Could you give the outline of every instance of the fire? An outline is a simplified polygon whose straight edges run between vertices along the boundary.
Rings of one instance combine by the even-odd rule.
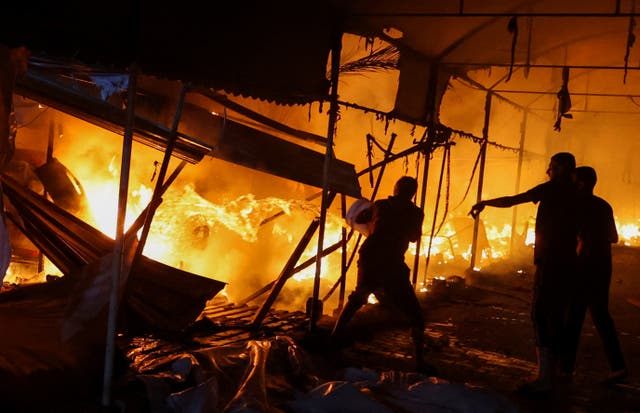
[[[634,246],[640,245],[640,229],[637,224],[629,223],[623,223],[616,222],[616,226],[619,237],[622,242],[627,246],[635,245]]]
[[[255,247],[251,248],[250,244],[257,244],[264,238],[274,238],[272,246],[284,244],[280,251],[276,251],[260,264],[265,277],[274,279],[293,250],[306,226],[319,214],[319,207],[309,202],[298,200],[289,200],[273,197],[258,199],[251,193],[217,203],[207,200],[196,191],[194,185],[189,183],[179,186],[175,184],[163,195],[161,203],[154,216],[143,254],[165,264],[201,275],[226,281],[234,278],[251,258],[243,255],[240,251],[247,248],[257,255],[263,254]],[[88,201],[89,209],[82,218],[110,237],[114,236],[117,208],[118,180],[115,168],[108,179],[96,179],[86,176],[82,181]],[[152,189],[144,184],[135,184],[129,196],[126,223],[127,228],[144,209],[152,197]],[[328,212],[324,238],[324,248],[328,247],[340,241],[342,236],[342,218]],[[334,281],[341,275],[340,261],[329,256],[322,259],[322,277]],[[308,284],[315,276],[315,265],[311,265],[293,276],[295,282]],[[317,252],[317,233],[303,253],[297,265],[315,257]],[[271,221],[269,234],[263,222],[279,212],[292,219],[281,218]],[[223,295],[231,294],[226,290]]]
[[[342,236],[342,219],[335,216],[328,216],[325,228],[323,247],[326,248],[340,241]],[[321,270],[320,277],[323,278],[337,279],[341,273],[340,267],[335,265],[328,265],[327,257],[323,257],[321,265]],[[307,280],[315,278],[316,269],[315,264],[305,269],[294,275],[293,279],[300,281]],[[299,263],[304,262],[311,258],[314,258],[317,254],[317,237],[314,238],[302,255]]]
[[[271,197],[259,199],[250,193],[216,203],[208,200],[198,193],[193,184],[174,185],[163,196],[163,200],[154,217],[147,242],[143,253],[147,256],[169,265],[202,275],[227,280],[242,270],[237,268],[239,264],[250,260],[237,245],[257,245],[261,239],[270,237],[278,241],[273,243],[275,249],[268,258],[273,262],[260,269],[269,280],[275,279],[297,243],[306,225],[319,215],[319,207],[309,202]],[[118,165],[114,156],[107,169],[101,175],[89,173],[79,177],[87,199],[88,210],[80,217],[113,239],[115,232],[119,186]],[[430,254],[432,264],[446,264],[453,261],[469,262],[470,256],[470,237],[457,232],[453,224],[447,221],[436,236],[430,238],[430,223],[425,223],[419,251],[414,243],[410,244],[408,255],[425,257]],[[504,259],[512,253],[512,226],[507,224],[501,226],[485,224],[484,229],[486,236],[485,245],[478,255],[476,271],[492,262]],[[124,228],[129,227],[151,200],[153,188],[138,181],[131,183]],[[328,213],[324,236],[324,249],[341,241],[344,220],[334,213]],[[637,222],[617,221],[616,225],[622,242],[626,245],[640,245],[640,228]],[[333,283],[342,271],[338,252],[322,259],[320,277]],[[531,248],[535,239],[534,225],[529,224],[515,232],[520,244]],[[296,282],[307,286],[315,278],[316,266],[310,265],[292,277]],[[317,251],[317,233],[309,243],[296,265],[315,258]],[[301,217],[293,226],[290,221],[274,220],[267,226],[263,225],[266,219],[278,213],[291,217],[297,215]],[[45,274],[60,274],[49,261],[44,260]],[[354,236],[347,248],[349,255],[355,246]],[[18,278],[17,268],[11,268],[8,275]],[[374,296],[370,296],[369,303],[378,303]],[[420,291],[427,291],[427,285],[421,285]],[[226,297],[230,293],[225,289],[222,293]]]

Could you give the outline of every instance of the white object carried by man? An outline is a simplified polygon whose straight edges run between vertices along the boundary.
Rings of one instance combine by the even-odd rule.
[[[365,198],[362,198],[357,200],[351,205],[346,214],[345,219],[346,223],[355,230],[364,235],[367,236],[369,235],[369,227],[368,223],[357,223],[356,220],[357,217],[360,213],[373,206],[372,202]]]

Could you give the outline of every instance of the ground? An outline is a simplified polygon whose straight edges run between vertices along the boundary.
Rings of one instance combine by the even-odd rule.
[[[419,295],[426,319],[427,360],[437,368],[439,379],[485,389],[507,399],[522,412],[640,412],[640,278],[636,276],[640,263],[640,249],[622,247],[614,249],[614,273],[611,290],[610,310],[616,324],[630,373],[629,382],[612,386],[602,383],[609,371],[599,337],[589,317],[585,321],[578,357],[577,371],[573,381],[560,383],[555,392],[547,397],[532,398],[519,395],[515,390],[520,382],[535,371],[535,356],[530,314],[532,266],[515,269],[505,264],[485,268],[481,271],[467,273],[464,284],[433,289],[428,293]],[[337,380],[339,373],[350,366],[379,372],[390,371],[408,372],[412,370],[411,343],[408,326],[401,316],[378,305],[367,305],[352,320],[349,340],[341,346],[330,346],[327,337],[336,317],[325,313],[312,329],[305,313],[272,309],[258,330],[249,327],[260,305],[235,305],[220,298],[208,305],[199,321],[181,333],[160,337],[150,335],[129,337],[120,335],[116,371],[120,385],[114,389],[114,399],[130,413],[150,413],[149,391],[144,392],[138,379],[141,374],[176,378],[162,369],[174,356],[210,348],[215,349],[228,344],[246,343],[253,339],[285,335],[292,338],[308,357],[313,374],[325,381]],[[62,404],[47,402],[46,408],[34,411],[63,412],[90,412],[105,411],[99,408],[99,393],[84,397],[71,392]],[[174,390],[184,389],[186,382],[174,382]],[[133,386],[132,376],[139,383]]]
[[[439,377],[451,382],[466,383],[497,391],[510,399],[523,412],[640,412],[640,317],[638,281],[635,277],[640,259],[638,249],[619,248],[614,252],[615,270],[611,291],[610,311],[618,329],[621,343],[631,373],[628,383],[611,386],[603,383],[609,372],[599,336],[589,317],[585,321],[578,356],[576,374],[571,383],[560,383],[554,393],[545,398],[524,397],[515,391],[519,382],[535,372],[535,355],[532,329],[529,313],[531,293],[531,272],[504,274],[481,272],[468,274],[466,288],[427,294],[421,297],[427,321],[426,333],[429,345],[428,360],[437,367]],[[330,358],[336,363],[331,368],[349,365],[363,366],[382,370],[392,368],[411,369],[411,343],[407,327],[399,316],[389,315],[387,311],[375,306],[368,306],[352,321],[352,344]],[[320,328],[330,329],[333,317],[327,317],[319,323]],[[315,353],[322,365],[326,363],[321,350]],[[314,345],[309,345],[309,351],[314,352]]]

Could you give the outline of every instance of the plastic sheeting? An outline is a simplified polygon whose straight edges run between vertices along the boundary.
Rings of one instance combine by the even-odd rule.
[[[370,370],[348,368],[332,381],[323,380],[314,374],[314,369],[303,350],[289,337],[279,336],[273,338],[186,352],[178,352],[156,346],[151,353],[140,348],[129,351],[136,372],[133,382],[143,383],[149,405],[153,412],[188,412],[199,413],[222,412],[226,413],[283,412],[305,413],[356,412],[384,413],[397,411],[429,413],[452,412],[517,412],[516,408],[502,396],[488,390],[467,385],[450,383],[434,377],[430,378],[420,374],[390,371],[380,373]]]

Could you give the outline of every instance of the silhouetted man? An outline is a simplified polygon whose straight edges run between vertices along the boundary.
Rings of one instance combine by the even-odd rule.
[[[413,178],[404,175],[395,184],[394,195],[382,200],[375,201],[371,207],[361,212],[356,218],[357,224],[369,223],[370,229],[369,234],[359,250],[357,285],[354,291],[350,294],[347,302],[339,316],[332,333],[334,339],[342,337],[348,323],[354,315],[366,302],[371,293],[376,293],[378,298],[383,302],[394,306],[404,313],[411,322],[411,334],[413,339],[416,368],[420,371],[433,373],[432,368],[423,361],[424,335],[424,321],[421,308],[410,281],[410,271],[404,260],[404,256],[410,242],[416,242],[421,235],[424,213],[411,201],[417,190],[417,181]]]
[[[534,262],[536,267],[531,315],[534,327],[538,363],[536,376],[522,385],[519,390],[530,393],[545,392],[551,390],[554,359],[561,354],[570,289],[575,277],[577,236],[576,193],[573,181],[573,173],[575,169],[575,158],[571,153],[561,152],[552,156],[547,172],[550,180],[520,194],[481,201],[472,207],[470,214],[475,218],[487,206],[504,208],[528,202],[538,203],[535,228]]]
[[[593,194],[597,178],[596,172],[592,167],[584,166],[575,169],[575,179],[578,192],[579,208],[578,279],[572,299],[567,324],[567,351],[563,359],[562,367],[565,374],[573,375],[580,335],[587,308],[589,309],[592,320],[601,338],[611,371],[609,381],[619,381],[626,378],[627,370],[613,321],[608,310],[609,293],[612,270],[611,244],[619,242],[612,207],[603,199]]]

